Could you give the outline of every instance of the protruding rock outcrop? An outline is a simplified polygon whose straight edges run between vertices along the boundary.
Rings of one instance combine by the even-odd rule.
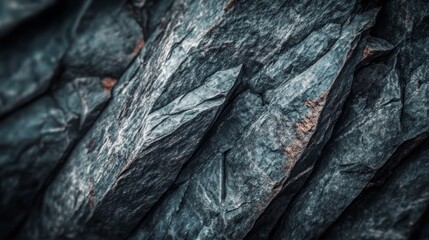
[[[428,235],[429,197],[428,137],[429,133],[429,4],[423,0],[360,1],[206,0],[57,1],[39,0],[31,4],[3,3],[0,18],[0,233],[0,238],[11,239],[341,239],[395,239],[424,238]]]

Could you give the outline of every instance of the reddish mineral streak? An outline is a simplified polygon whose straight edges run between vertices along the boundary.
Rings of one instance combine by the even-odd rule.
[[[114,86],[116,85],[117,81],[117,80],[111,77],[105,77],[104,79],[103,77],[102,84],[104,91],[111,92]]]
[[[95,199],[95,195],[93,185],[93,179],[91,178],[90,186],[89,195],[89,200],[90,208],[93,209],[94,207]]]
[[[135,55],[139,54],[140,50],[144,47],[145,43],[144,38],[142,38],[137,44],[134,50],[133,51],[134,55]]]
[[[326,100],[327,95],[326,93],[315,100],[310,100],[306,101],[305,106],[311,111],[304,118],[300,120],[294,125],[297,136],[297,139],[293,140],[290,144],[285,147],[284,152],[288,158],[287,162],[285,166],[285,171],[289,172],[294,166],[299,159],[305,148],[308,142],[312,132],[313,132],[318,122],[319,117],[324,105]]]
[[[227,11],[231,9],[236,2],[238,0],[230,0],[225,4],[224,9],[224,11]]]

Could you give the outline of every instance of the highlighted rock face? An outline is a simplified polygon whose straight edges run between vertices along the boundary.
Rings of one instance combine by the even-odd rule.
[[[0,61],[0,239],[345,239],[426,239],[429,219],[429,87],[429,4],[424,0],[358,1],[209,0],[57,1],[41,1],[0,3]]]

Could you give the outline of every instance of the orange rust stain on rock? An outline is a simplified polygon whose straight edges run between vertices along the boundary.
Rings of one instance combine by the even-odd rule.
[[[224,6],[224,10],[225,12],[231,9],[236,2],[238,0],[229,0]]]
[[[300,136],[304,137],[313,130],[317,123],[318,117],[314,115],[310,115],[299,121],[294,125],[296,131]]]
[[[305,104],[308,108],[309,108],[310,112],[306,117],[298,121],[294,126],[297,133],[299,137],[304,138],[310,133],[313,131],[316,126],[321,112],[324,106],[326,99],[327,95],[326,93],[317,99],[313,100],[307,100]]]
[[[373,55],[373,53],[374,49],[370,48],[371,47],[366,46],[363,52],[362,56],[362,60],[364,60]]]
[[[302,153],[305,147],[304,148],[305,143],[298,139],[296,139],[284,149],[284,152],[285,154],[288,158],[288,160],[284,168],[285,168],[285,171],[289,172],[294,166]]]
[[[324,105],[326,101],[327,95],[327,93],[324,93],[318,98],[314,100],[307,100],[305,104],[309,109],[313,111],[313,110],[317,110],[323,108]]]
[[[301,156],[305,149],[308,143],[312,133],[313,133],[318,122],[319,117],[321,112],[322,111],[326,101],[327,93],[314,100],[306,100],[305,106],[309,109],[309,113],[305,117],[294,124],[294,126],[297,138],[284,148],[284,152],[288,159],[288,160],[285,166],[285,171],[290,171],[294,166]]]
[[[106,91],[111,92],[114,86],[116,85],[117,81],[117,80],[111,77],[106,77],[102,79],[102,84],[104,91]]]
[[[137,44],[134,50],[133,51],[134,55],[135,55],[139,54],[140,50],[144,47],[145,43],[144,38],[142,38]]]

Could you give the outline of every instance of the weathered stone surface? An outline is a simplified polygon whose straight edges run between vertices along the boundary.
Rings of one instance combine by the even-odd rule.
[[[205,145],[193,159],[197,159],[190,163],[179,177],[175,184],[177,189],[170,193],[167,198],[156,208],[155,213],[149,215],[148,219],[141,223],[138,232],[131,238],[136,239],[157,239],[167,235],[169,232],[175,236],[180,238],[186,236],[192,238],[198,236],[202,238],[213,238],[220,235],[216,232],[222,230],[223,224],[218,217],[222,214],[219,206],[225,197],[225,182],[226,155],[242,134],[250,125],[259,111],[263,108],[262,101],[259,96],[248,91],[245,91],[237,97],[224,113],[220,125],[215,127],[215,132]],[[217,220],[211,226],[207,226],[202,232],[203,226],[206,222],[213,222],[213,219]],[[204,212],[201,208],[205,208]]]
[[[0,40],[1,44],[0,51],[0,116],[24,104],[47,91],[50,86],[59,83],[59,78],[64,82],[70,81],[78,77],[120,77],[124,70],[144,45],[142,33],[140,27],[123,1],[113,1],[107,2],[97,1],[93,2],[65,1],[50,11],[56,11],[62,17],[57,21],[51,12],[45,16],[46,20],[34,23],[29,28]]]
[[[43,97],[29,106],[3,120],[0,124],[0,153],[0,180],[0,193],[2,197],[0,206],[1,222],[1,233],[5,234],[23,220],[31,208],[37,194],[56,167],[61,166],[61,162],[70,150],[98,115],[107,101],[110,97],[110,91],[103,88],[101,78],[82,78],[74,80],[49,96]]]
[[[73,7],[69,0],[64,2],[63,6],[58,9],[59,19],[54,21],[55,18],[50,11],[45,21],[30,22],[28,27],[20,31],[18,30],[12,34],[0,39],[0,116],[4,115],[12,110],[37,97],[48,89],[52,80],[59,70],[61,59],[65,53],[70,42],[70,34],[72,30],[75,19],[78,16],[83,4],[78,1]],[[67,12],[64,8],[68,8]]]
[[[429,49],[429,7],[426,0],[326,1],[242,0],[131,0],[85,1],[23,0],[0,2],[0,239],[320,239],[424,239],[428,237],[429,195],[428,139],[429,133]]]
[[[341,213],[360,193],[366,187],[370,187],[377,183],[371,181],[377,171],[384,166],[399,147],[409,141],[419,141],[427,136],[429,131],[428,125],[429,119],[427,103],[429,94],[426,82],[428,78],[420,67],[425,66],[427,60],[416,59],[411,56],[420,56],[424,59],[428,57],[424,46],[428,47],[428,42],[422,43],[423,39],[415,43],[402,43],[397,51],[392,52],[390,57],[382,62],[373,63],[357,71],[352,91],[340,122],[331,140],[325,150],[314,173],[284,215],[283,219],[278,228],[278,236],[284,238],[302,239],[317,238],[338,218]],[[423,30],[418,25],[412,32],[419,33]],[[389,43],[385,48],[391,48]]]
[[[365,63],[370,61],[381,57],[384,56],[390,52],[394,49],[394,46],[384,39],[372,37],[368,37],[364,51],[362,57],[362,62]]]
[[[416,153],[403,160],[395,169],[393,173],[379,189],[376,188],[357,199],[353,203],[342,215],[323,237],[326,239],[342,239],[346,235],[350,239],[410,239],[415,227],[429,205],[429,175],[427,174],[429,169],[429,143],[427,140]]]
[[[0,146],[2,168],[0,172],[1,187],[0,191],[2,195],[1,210],[2,235],[6,235],[24,220],[33,205],[37,195],[62,166],[64,158],[89,128],[99,114],[110,97],[112,89],[117,81],[113,76],[120,76],[132,59],[137,55],[141,48],[138,43],[142,38],[140,27],[125,7],[118,8],[120,1],[114,5],[110,4],[105,7],[96,2],[92,4],[77,2],[73,4],[66,2],[60,6],[64,15],[57,24],[38,23],[34,24],[41,27],[41,33],[30,29],[18,29],[13,33],[31,37],[29,47],[12,42],[17,36],[5,37],[1,52],[5,58],[1,58],[6,64],[0,67],[4,74],[0,92],[4,93],[0,114],[5,113],[46,92],[44,96],[10,114],[0,122],[1,133]],[[79,67],[78,75],[74,69],[78,68],[74,62],[84,60],[87,68]],[[81,25],[88,26],[90,31],[83,31]],[[128,35],[122,34],[119,30],[128,31]],[[47,13],[48,21],[54,18]],[[97,44],[88,44],[93,40]],[[109,32],[112,37],[106,38]],[[105,50],[100,52],[101,45]]]
[[[166,189],[174,179],[181,166],[188,159],[195,149],[199,141],[215,118],[229,94],[236,84],[241,67],[231,69],[217,72],[208,78],[203,85],[184,95],[179,97],[161,109],[146,114],[144,124],[140,125],[128,125],[126,120],[123,128],[111,125],[106,128],[112,130],[116,127],[118,131],[107,131],[100,142],[92,131],[70,156],[70,161],[48,190],[44,200],[45,204],[44,208],[45,220],[30,228],[41,225],[43,232],[33,235],[37,238],[44,237],[57,237],[77,230],[78,225],[89,231],[82,234],[93,234],[100,237],[105,236],[120,235],[132,230],[133,225],[139,221],[138,214],[144,214]],[[134,135],[134,146],[121,137],[124,131]],[[111,163],[105,161],[112,156],[129,159],[121,163]],[[89,142],[106,143],[101,145],[95,144],[96,151],[87,148],[86,138]],[[95,124],[94,129],[106,127],[105,122]],[[90,219],[80,223],[83,214],[89,214]],[[120,198],[120,203],[126,203],[119,208],[115,205]],[[64,207],[62,197],[70,204]],[[63,194],[65,185],[70,194]],[[121,228],[109,228],[122,224]],[[117,138],[108,134],[117,133]],[[59,208],[54,207],[56,203],[60,203]],[[77,224],[70,226],[69,221]],[[76,212],[76,206],[82,210]],[[150,102],[150,94],[146,102]],[[94,159],[89,163],[87,159]],[[79,150],[85,148],[84,152]],[[114,166],[119,164],[123,166]]]
[[[248,92],[232,106],[232,113],[228,113],[209,141],[195,157],[194,161],[202,165],[185,181],[179,178],[181,186],[162,203],[148,219],[144,221],[136,234],[136,239],[157,239],[166,236],[172,238],[197,238],[210,239],[226,237],[233,239],[243,238],[266,207],[282,188],[291,171],[295,168],[303,168],[311,160],[302,158],[302,154],[309,144],[310,138],[314,135],[317,123],[322,131],[320,138],[328,131],[331,122],[321,115],[325,107],[335,109],[343,93],[348,91],[347,83],[352,81],[351,75],[338,77],[346,64],[353,47],[353,42],[375,17],[375,11],[357,16],[351,23],[345,23],[342,32],[338,34],[338,39],[324,55],[318,61],[291,80],[283,82],[280,86],[266,94],[267,101],[263,107],[258,104],[261,100]],[[279,77],[285,69],[277,68],[274,74],[271,66],[267,71],[274,77]],[[249,105],[255,107],[242,109],[242,101],[250,101]],[[343,82],[336,88],[332,88],[336,81]],[[220,140],[224,137],[229,138],[230,143]],[[244,117],[234,118],[233,114]],[[323,140],[318,138],[315,142]],[[313,147],[319,143],[314,143]]]
[[[391,59],[389,63],[372,65],[359,71],[356,77],[348,106],[332,139],[326,147],[317,167],[305,187],[295,199],[290,208],[291,210],[285,213],[285,220],[279,228],[282,233],[282,237],[287,238],[305,239],[318,237],[329,224],[329,222],[335,220],[341,212],[368,183],[377,169],[384,165],[399,144],[401,129],[400,123],[401,111],[400,91],[398,75],[394,69],[395,59]],[[372,140],[377,136],[384,136],[376,142]]]
[[[86,12],[82,16],[75,28],[73,33],[75,37],[62,62],[65,69],[62,75],[62,79],[72,79],[85,76],[94,76],[119,78],[130,63],[138,54],[144,45],[144,41],[142,31],[137,21],[133,17],[133,12],[125,1],[96,1],[91,4]]]

